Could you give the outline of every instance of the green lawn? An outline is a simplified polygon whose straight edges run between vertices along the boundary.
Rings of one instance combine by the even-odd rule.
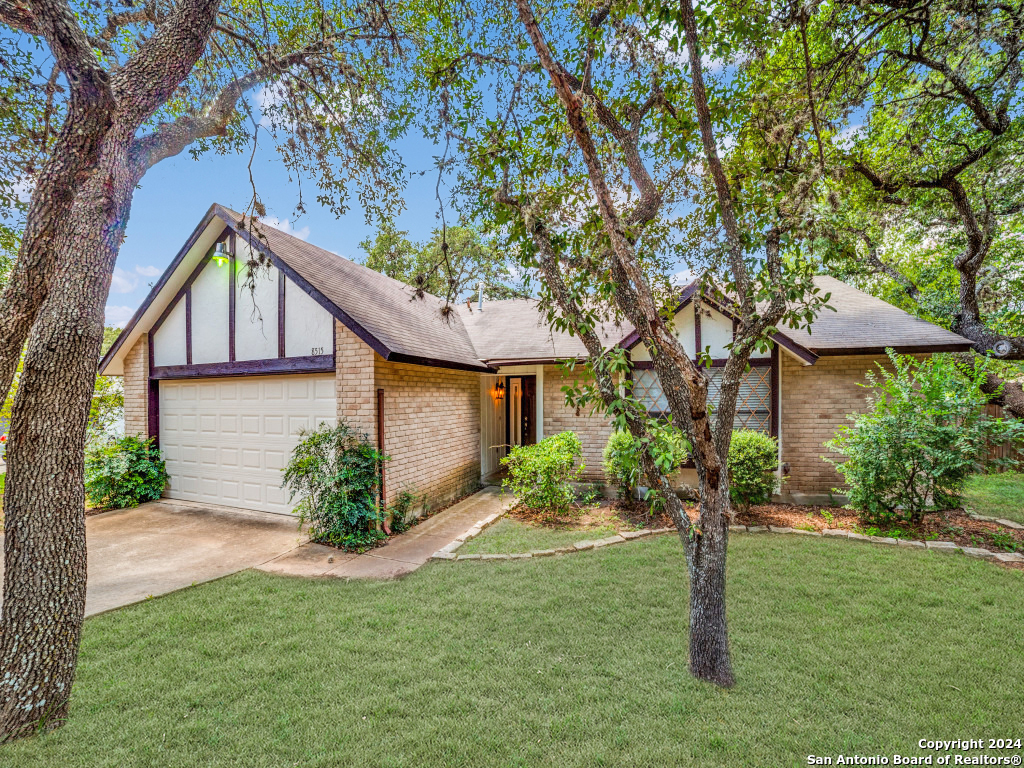
[[[458,554],[519,553],[568,546],[578,541],[604,538],[615,534],[614,526],[608,525],[587,530],[563,530],[534,526],[512,519],[504,518],[458,549]]]
[[[249,572],[88,620],[70,721],[61,731],[0,748],[0,765],[9,766],[532,766],[797,766],[809,755],[917,753],[917,739],[1019,735],[1024,718],[1024,574],[965,557],[814,539],[767,536],[734,536],[730,545],[730,622],[738,685],[728,692],[695,682],[687,675],[685,566],[678,540],[667,536],[575,555],[524,561],[433,563],[397,583],[300,580]]]
[[[978,514],[1012,520],[1024,524],[1024,473],[1007,473],[976,475],[969,480],[964,503]]]

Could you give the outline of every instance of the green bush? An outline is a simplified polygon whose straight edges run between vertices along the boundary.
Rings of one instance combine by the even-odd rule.
[[[888,522],[903,519],[919,522],[927,511],[959,507],[968,476],[998,462],[985,458],[992,447],[1002,443],[1020,443],[1024,437],[1024,424],[986,417],[984,407],[990,398],[980,390],[986,374],[983,365],[964,373],[947,356],[934,356],[922,362],[889,352],[893,371],[880,367],[881,379],[869,373],[867,386],[871,389],[867,412],[852,418],[852,426],[842,427],[826,446],[847,458],[833,463],[849,485],[850,506],[859,510],[867,522]]]
[[[334,428],[322,423],[317,429],[300,432],[301,441],[295,448],[284,471],[282,486],[289,490],[289,498],[301,497],[296,507],[302,522],[310,523],[310,536],[312,540],[346,549],[363,550],[374,546],[386,537],[380,527],[386,515],[378,502],[380,465],[387,459],[363,436],[342,420]]]
[[[639,452],[644,448],[627,430],[614,430],[610,436],[603,452],[603,464],[606,477],[617,486],[620,498],[632,498],[642,481],[639,457]],[[666,475],[673,473],[689,459],[689,444],[680,430],[668,424],[655,424],[650,427],[651,437],[654,444],[655,462]]]
[[[409,514],[412,508],[415,498],[414,494],[408,490],[402,490],[395,498],[387,510],[390,521],[390,528],[392,533],[401,533],[407,531],[411,526],[413,521],[409,521]]]
[[[586,466],[580,459],[582,447],[578,436],[571,432],[565,432],[542,439],[536,445],[524,446],[513,446],[509,454],[500,461],[508,470],[508,476],[502,485],[511,491],[525,507],[553,514],[564,514],[570,511],[575,501],[575,490],[570,483],[577,482]]]
[[[750,506],[769,502],[777,488],[778,447],[775,439],[762,432],[751,430],[737,430],[732,434],[728,457],[730,498],[734,506],[742,512],[749,510]]]
[[[89,502],[95,506],[105,508],[127,508],[160,498],[168,480],[165,464],[152,439],[143,440],[134,436],[126,436],[117,440],[91,448],[85,454],[85,491]]]

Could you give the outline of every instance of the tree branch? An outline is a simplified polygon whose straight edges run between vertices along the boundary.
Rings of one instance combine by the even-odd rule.
[[[205,48],[218,13],[220,0],[180,0],[175,12],[163,23],[158,26],[155,32],[114,76],[113,87],[121,108],[119,119],[124,126],[138,127],[171,95],[193,68]]]

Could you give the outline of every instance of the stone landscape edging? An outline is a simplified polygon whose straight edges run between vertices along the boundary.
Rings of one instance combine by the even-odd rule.
[[[452,542],[434,554],[431,559],[455,561],[476,560],[512,560],[559,555],[596,549],[646,537],[676,533],[676,528],[645,529],[638,531],[627,531],[598,540],[583,540],[568,546],[522,553],[504,553],[457,555],[457,550],[466,542],[479,535],[483,530],[496,522],[513,507],[514,501],[499,511],[481,520]],[[1024,563],[1024,556],[1019,553],[995,552],[982,548],[962,547],[951,541],[922,541],[863,535],[843,529],[825,529],[821,532],[777,526],[759,526],[729,525],[729,533],[773,533],[835,538],[938,552],[960,552],[968,556],[1003,563]],[[1024,530],[1024,525],[1012,521],[987,517],[968,512],[970,518],[984,522],[994,522],[1016,530]]]

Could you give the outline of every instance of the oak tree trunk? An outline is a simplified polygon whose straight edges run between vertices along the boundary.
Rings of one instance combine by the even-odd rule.
[[[70,236],[57,244],[56,265],[29,339],[22,376],[13,409],[8,452],[8,470],[4,502],[5,534],[4,600],[0,620],[0,742],[60,725],[66,716],[76,665],[85,604],[86,572],[83,461],[86,426],[103,333],[104,307],[136,180],[128,171],[127,152],[128,139],[108,141],[95,169],[78,190],[71,208]]]
[[[699,480],[700,516],[687,551],[687,557],[690,581],[690,670],[693,677],[724,687],[731,687],[735,684],[728,641],[726,614],[726,567],[730,503],[727,479],[724,472],[708,478],[702,471]]]

